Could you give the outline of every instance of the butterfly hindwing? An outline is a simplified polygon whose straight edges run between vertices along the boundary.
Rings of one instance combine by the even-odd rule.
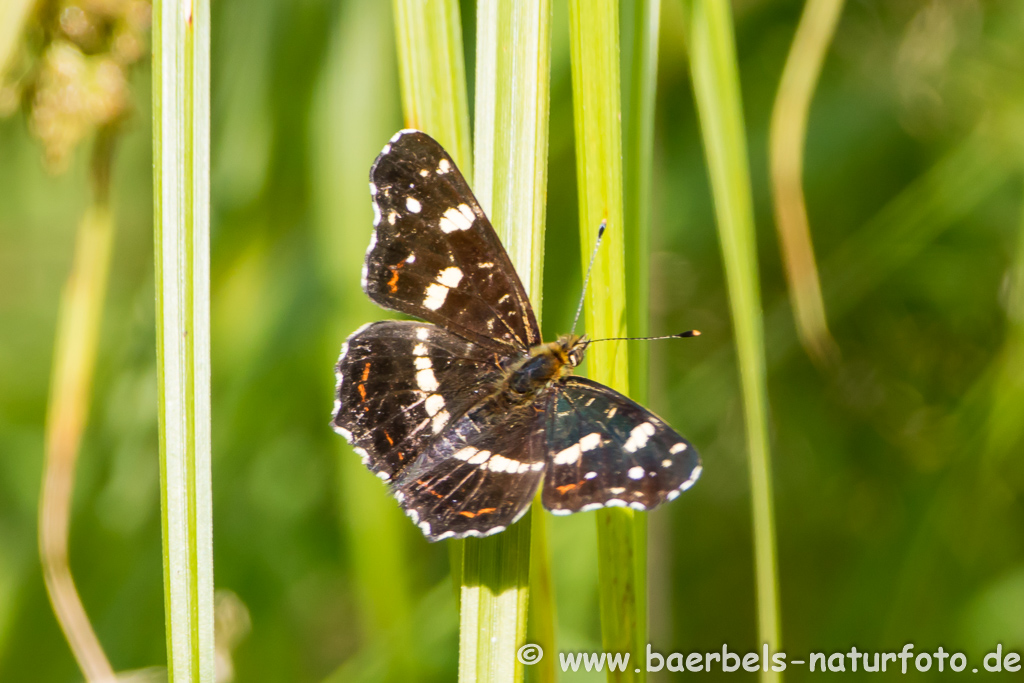
[[[334,429],[348,439],[369,469],[385,480],[389,480],[408,465],[454,419],[488,394],[500,374],[491,353],[434,325],[407,321],[381,321],[363,327],[346,340],[336,367],[337,388],[333,420]]]
[[[608,506],[626,506],[641,510],[647,510],[675,497],[695,482],[701,471],[700,458],[693,447],[662,420],[646,409],[608,387],[586,379],[570,376],[557,382],[547,404],[546,427],[548,466],[543,489],[543,504],[551,512],[562,514]]]
[[[379,305],[430,321],[482,346],[507,352],[525,349],[539,342],[539,330],[528,297],[502,245],[461,173],[439,143],[420,131],[401,131],[387,144],[370,171],[370,185],[375,217],[375,233],[366,257],[363,285],[366,292]]]
[[[532,501],[543,474],[545,463],[543,416],[529,404],[502,410],[497,404],[500,399],[493,398],[482,402],[451,424],[393,484],[393,493],[407,513],[430,540],[488,535],[502,531],[524,514]]]

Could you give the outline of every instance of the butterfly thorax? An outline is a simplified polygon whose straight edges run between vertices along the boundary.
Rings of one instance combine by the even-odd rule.
[[[572,334],[563,335],[556,341],[537,345],[531,348],[529,355],[524,357],[511,367],[507,379],[507,386],[513,393],[528,395],[536,394],[558,379],[570,373],[582,360],[587,343],[586,338]]]

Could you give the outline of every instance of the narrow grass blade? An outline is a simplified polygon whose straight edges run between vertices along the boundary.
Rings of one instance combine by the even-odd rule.
[[[214,613],[210,450],[209,206],[209,66],[210,30],[208,0],[177,2],[157,0],[154,7],[153,59],[155,252],[157,348],[161,490],[169,680],[176,682],[214,682]]]
[[[115,226],[104,188],[103,194],[87,211],[79,226],[72,269],[62,295],[56,335],[54,362],[46,427],[44,475],[39,510],[39,549],[45,584],[55,615],[86,681],[115,681],[114,672],[90,623],[74,583],[68,560],[69,528],[76,467],[81,439],[87,419]],[[110,158],[99,160],[104,166],[102,173],[109,174]]]
[[[736,343],[743,398],[751,482],[759,640],[775,652],[781,647],[776,552],[767,425],[767,399],[764,338],[750,179],[731,14],[728,3],[709,0],[693,0],[691,4],[691,70],[713,195],[725,268]],[[780,680],[778,672],[762,672],[762,680]]]
[[[406,126],[425,131],[441,143],[467,178],[473,178],[468,105],[459,2],[455,0],[394,0],[395,27],[403,110]]]
[[[601,252],[594,263],[590,288],[586,294],[588,334],[594,337],[626,337],[626,292],[625,253],[626,231],[637,227],[623,225],[622,145],[619,64],[619,6],[610,0],[590,2],[570,1],[570,36],[580,214],[581,253],[589,260],[601,221],[608,221]],[[642,661],[646,636],[646,550],[645,515],[630,509],[614,508],[597,511],[600,600],[603,650],[630,653],[630,662]],[[629,369],[626,342],[611,342],[588,349],[588,367],[591,377],[623,392],[629,392]],[[608,672],[608,680],[620,681],[644,680],[645,672],[629,665],[624,672]]]
[[[551,0],[516,2],[509,0],[486,0],[478,4],[474,191],[504,244],[534,304],[538,319],[542,277],[547,168]],[[531,563],[531,527],[538,529],[537,547],[532,569],[543,587],[534,617],[534,634],[550,656],[554,657],[552,604],[543,515],[530,512],[522,521],[495,537],[465,540],[461,600],[460,639],[460,681],[521,681],[525,672],[515,653],[526,642]],[[538,673],[543,681],[554,677],[551,664],[541,663]]]
[[[819,364],[832,362],[839,352],[829,331],[813,248],[802,183],[803,159],[808,117],[814,90],[830,43],[843,8],[844,0],[807,0],[781,79],[772,114],[770,128],[770,165],[776,224],[800,341],[812,358]]]
[[[623,5],[623,165],[626,271],[628,336],[646,336],[650,334],[649,328],[651,216],[651,180],[653,157],[658,46],[661,0],[627,0]],[[649,351],[647,344],[636,344],[630,349],[629,362],[630,395],[633,399],[642,402],[647,400]]]

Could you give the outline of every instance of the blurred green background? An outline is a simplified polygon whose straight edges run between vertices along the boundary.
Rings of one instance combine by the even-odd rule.
[[[791,659],[811,651],[896,651],[911,641],[918,651],[964,651],[975,665],[992,648],[1024,650],[1024,177],[1024,4],[1013,0],[848,1],[811,109],[805,168],[807,204],[829,320],[842,356],[836,367],[815,367],[797,342],[774,228],[767,170],[767,129],[773,98],[803,3],[790,0],[738,0],[733,3],[754,183],[767,342],[784,645]],[[328,426],[338,347],[358,324],[382,317],[359,289],[359,270],[373,220],[365,180],[374,155],[401,124],[390,4],[371,0],[220,0],[213,3],[212,196],[213,462],[216,584],[231,594],[239,640],[230,657],[239,681],[453,680],[457,662],[457,616],[445,544],[427,544]],[[684,10],[675,0],[662,8],[653,196],[652,331],[700,328],[699,340],[651,345],[651,405],[702,451],[705,473],[692,492],[650,515],[651,641],[659,651],[756,650],[750,514],[741,404],[722,268],[687,61]],[[62,137],[40,122],[40,90],[18,90],[36,72],[42,20],[33,16],[14,40],[0,92],[0,406],[0,681],[81,681],[46,598],[35,542],[45,414],[60,291],[68,275],[77,224],[89,203],[89,129]],[[71,566],[100,640],[119,672],[164,664],[165,656],[156,423],[149,56],[143,55],[125,82],[128,117],[118,137],[112,184],[117,230],[90,415],[77,473],[71,533]],[[543,310],[546,337],[567,331],[579,291],[574,152],[566,7],[554,1],[548,227]],[[560,650],[600,650],[593,514],[549,519]],[[473,2],[462,3],[469,84],[473,84]],[[49,12],[103,3],[44,2]],[[790,680],[808,679],[807,667],[790,667]]]

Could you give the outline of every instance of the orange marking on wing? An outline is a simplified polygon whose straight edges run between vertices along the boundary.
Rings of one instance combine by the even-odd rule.
[[[438,493],[431,488],[425,481],[421,480],[416,480],[416,483],[420,484],[423,488],[431,494],[439,498],[439,499],[443,499],[443,495]]]
[[[470,518],[474,518],[481,515],[490,513],[495,512],[497,508],[492,507],[490,508],[484,508],[474,513],[470,511],[461,511],[457,514]]]
[[[364,369],[362,375],[361,381],[364,382],[368,379],[371,365],[369,361],[365,363]]]
[[[398,268],[390,267],[392,275],[387,284],[389,291],[393,294],[397,292],[397,284],[399,276]]]
[[[580,485],[575,483],[556,487],[560,494],[565,494]]]
[[[389,441],[389,445],[394,445],[394,441],[393,440],[387,432],[385,430],[384,434],[388,441]]]
[[[361,401],[365,403],[366,397],[366,392],[364,384],[358,384],[357,389],[361,397]]]

